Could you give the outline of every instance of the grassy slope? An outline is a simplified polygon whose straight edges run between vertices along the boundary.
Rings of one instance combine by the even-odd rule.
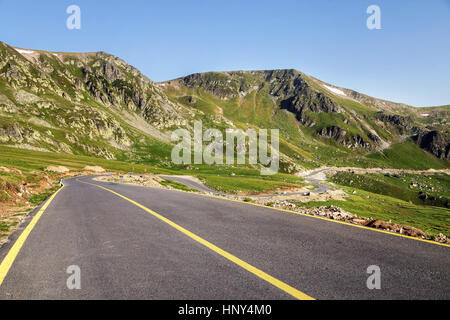
[[[151,172],[169,173],[173,171],[158,168],[149,165],[135,164],[127,162],[108,160],[102,158],[98,158],[86,156],[64,154],[48,152],[35,151],[16,148],[4,146],[0,146],[0,165],[11,168],[15,168],[21,170],[25,173],[30,173],[33,171],[41,171],[46,167],[50,165],[61,165],[73,170],[80,170],[88,165],[98,165],[108,170],[128,172],[132,171],[138,173]]]
[[[289,156],[305,168],[317,167],[321,164],[342,166],[398,168],[411,169],[424,169],[433,168],[438,169],[450,167],[450,162],[438,159],[419,147],[411,140],[394,144],[387,149],[364,156],[357,152],[352,151],[330,140],[315,140],[315,129],[300,126],[292,113],[279,109],[268,96],[264,89],[258,92],[254,91],[242,99],[235,98],[227,100],[222,100],[207,92],[202,89],[181,88],[176,90],[170,87],[166,91],[173,100],[202,111],[207,115],[217,115],[219,105],[225,116],[244,129],[253,125],[265,128],[279,128],[281,136],[280,143],[280,151]],[[375,115],[375,110],[371,109],[353,101],[333,96],[333,98],[347,110],[357,110],[358,114],[365,117],[366,121],[379,135],[387,140],[391,138],[391,134],[381,129],[369,118]],[[349,131],[366,136],[361,130],[343,123],[342,115],[312,114],[321,126],[326,126],[332,124],[337,124]],[[189,103],[187,96],[195,96],[195,103]],[[325,89],[315,84],[313,85],[317,90],[325,93]]]
[[[412,203],[391,197],[377,194],[354,188],[344,187],[344,190],[352,194],[344,201],[334,200],[322,202],[296,203],[300,206],[304,206],[309,207],[325,205],[333,205],[338,206],[347,211],[362,217],[370,217],[374,219],[379,219],[387,221],[391,220],[396,223],[413,226],[422,229],[427,235],[432,236],[441,233],[450,236],[450,209],[439,207],[417,205]],[[356,195],[351,193],[356,190]]]
[[[164,179],[158,183],[165,186],[169,186],[175,189],[178,189],[184,191],[197,191],[186,186],[185,185],[175,181]]]
[[[39,172],[49,165],[61,165],[73,170],[80,170],[87,165],[97,165],[111,171],[132,172],[136,173],[177,174],[195,175],[202,179],[212,187],[216,189],[229,192],[246,191],[250,191],[254,190],[259,191],[274,190],[278,188],[293,187],[299,187],[303,186],[303,179],[285,174],[277,174],[273,176],[261,176],[259,170],[254,169],[223,166],[219,167],[202,165],[193,168],[193,170],[184,169],[183,167],[171,168],[163,168],[151,165],[109,160],[99,158],[84,156],[77,156],[64,154],[45,152],[27,150],[9,147],[0,146],[0,165],[21,170],[31,182],[34,171]],[[4,173],[0,172],[0,180],[9,181],[16,186],[23,178],[22,176],[10,173]],[[236,176],[231,176],[233,172]]]
[[[329,139],[317,138],[317,128],[322,128],[332,125],[337,125],[348,132],[357,134],[366,139],[369,132],[365,125],[375,130],[380,137],[388,141],[392,139],[392,134],[375,123],[377,109],[365,106],[355,101],[338,96],[329,92],[317,83],[310,79],[309,83],[318,91],[330,96],[350,114],[358,117],[359,123],[354,119],[348,123],[344,123],[345,118],[343,114],[307,113],[317,124],[311,128],[300,126],[294,115],[286,110],[280,110],[269,95],[267,86],[264,84],[260,90],[251,92],[243,98],[237,97],[225,100],[217,97],[203,89],[195,89],[184,87],[167,87],[166,92],[172,100],[203,112],[207,116],[216,116],[221,108],[225,117],[231,120],[239,127],[245,129],[252,126],[257,126],[263,128],[279,128],[281,136],[280,143],[280,150],[305,168],[313,168],[322,164],[343,166],[401,168],[410,169],[445,168],[450,166],[450,162],[437,159],[420,148],[410,140],[402,143],[394,144],[389,148],[381,152],[376,152],[365,156],[359,151],[350,150]],[[247,74],[243,76],[247,82],[253,84],[256,80]],[[194,97],[194,101],[189,102],[189,97]],[[205,125],[215,125],[210,122]],[[211,76],[224,76],[220,74]]]
[[[239,170],[233,170],[237,171],[236,176],[211,174],[199,174],[198,177],[204,181],[208,185],[217,190],[228,193],[233,193],[246,192],[250,193],[254,192],[273,191],[282,189],[297,188],[305,186],[303,179],[285,174],[278,174],[268,177],[269,176],[251,175],[247,174]]]
[[[248,128],[278,128],[280,131],[280,150],[294,159],[302,166],[309,168],[319,166],[313,161],[314,157],[310,152],[313,148],[303,148],[305,141],[303,135],[299,132],[300,128],[293,114],[278,109],[265,91],[251,93],[242,99],[234,98],[227,100],[220,99],[202,89],[193,89],[183,88],[176,90],[169,88],[167,92],[171,99],[174,101],[203,112],[206,116],[200,117],[205,127],[211,126],[221,129],[225,129],[229,126],[208,121],[208,116],[216,116],[219,112],[219,108],[223,110],[223,115],[234,123],[239,128],[245,130]],[[195,103],[189,103],[187,97],[195,96]]]
[[[157,140],[126,123],[115,108],[109,108],[96,101],[86,89],[79,89],[77,93],[84,97],[80,103],[75,103],[56,94],[53,88],[38,93],[28,90],[29,86],[25,86],[23,90],[36,95],[44,100],[54,103],[56,107],[45,108],[33,103],[23,106],[19,104],[14,95],[15,90],[4,83],[4,81],[0,81],[0,94],[4,95],[18,107],[18,112],[3,111],[0,105],[0,127],[10,127],[15,124],[19,124],[22,128],[30,128],[48,141],[61,142],[69,146],[74,154],[92,156],[98,154],[97,150],[106,150],[118,160],[127,161],[139,160],[141,156],[145,163],[160,164],[170,155],[170,146]],[[44,52],[39,56],[40,62],[58,71],[50,73],[52,80],[74,100],[76,93],[72,84],[61,75],[68,72],[75,78],[83,79],[84,75],[78,63],[80,58],[76,55],[64,54],[65,64],[57,58]],[[124,132],[114,132],[115,138],[120,137],[125,133],[133,143],[129,150],[122,150],[115,147],[115,141],[105,139],[102,134],[96,135],[92,122],[104,127],[113,121],[123,128]],[[28,66],[29,72],[39,78],[40,74],[34,65],[30,65],[26,59],[8,46],[0,46],[0,52],[16,56],[17,60]],[[57,150],[55,144],[43,142],[43,138],[29,142],[32,146],[53,151]],[[92,54],[89,58],[88,64],[92,70],[98,70],[103,60]],[[89,137],[79,128],[70,125],[74,123],[84,120],[83,126],[90,125],[94,135]],[[46,120],[50,127],[29,122],[30,118]],[[134,77],[121,66],[115,66],[130,78]],[[68,135],[76,138],[76,143],[67,138]],[[13,144],[7,142],[3,144]],[[108,88],[112,88],[110,84]]]
[[[330,179],[334,183],[392,197],[419,205],[429,205],[445,207],[450,203],[450,176],[446,174],[440,174],[427,176],[423,175],[415,174],[385,175],[379,174],[355,174],[348,172],[339,172]],[[425,193],[429,196],[427,200],[420,197],[420,193]],[[430,199],[431,195],[434,199]]]
[[[429,169],[427,168],[441,169],[450,167],[450,161],[440,160],[420,148],[412,140],[408,140],[404,142],[392,145],[391,147],[380,152],[373,153],[366,156],[367,159],[373,160],[381,165],[392,168],[417,169]]]

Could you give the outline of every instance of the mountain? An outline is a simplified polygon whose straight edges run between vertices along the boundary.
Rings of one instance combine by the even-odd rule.
[[[280,128],[284,134],[284,150],[288,154],[297,147],[302,149],[303,160],[311,159],[315,163],[327,162],[338,157],[353,163],[367,164],[367,158],[359,159],[361,155],[381,153],[385,150],[407,144],[411,152],[427,158],[422,149],[440,159],[449,159],[449,151],[450,143],[448,125],[450,110],[448,106],[418,109],[407,105],[374,98],[351,90],[330,85],[296,70],[283,70],[216,72],[195,74],[159,84],[174,102],[202,111],[207,115],[219,115],[245,128],[250,125]]]
[[[448,167],[450,136],[448,128],[450,106],[445,106],[420,109],[370,97],[352,90],[336,87],[294,70],[215,72],[197,74],[156,84],[136,69],[117,57],[103,52],[89,53],[65,53],[15,48],[0,42],[0,144],[22,148],[79,155],[92,155],[103,158],[170,166],[170,133],[179,126],[191,129],[193,120],[203,120],[204,127],[269,128],[280,128],[282,169],[288,172],[324,164],[349,164],[361,166],[397,166],[391,155],[406,148],[408,152],[400,152],[400,156],[407,157],[412,153],[431,167]]]
[[[150,80],[134,68],[118,58],[102,52],[94,53],[62,53],[17,49],[0,42],[0,143],[25,148],[77,154],[94,155],[110,159],[131,159],[140,158],[139,153],[146,154],[149,146],[159,147],[166,144],[169,138],[161,133],[165,128],[177,125],[182,125],[184,120],[178,114],[181,107],[169,101],[166,95]]]

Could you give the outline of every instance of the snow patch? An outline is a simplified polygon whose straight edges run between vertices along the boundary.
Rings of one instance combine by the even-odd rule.
[[[337,94],[341,95],[346,96],[345,92],[342,91],[342,90],[329,86],[324,84],[323,86],[330,91]]]
[[[428,117],[431,115],[427,113],[422,113],[424,114],[419,114],[424,117]]]
[[[32,54],[36,53],[36,52],[32,50],[28,50],[18,49],[16,48],[15,50],[21,54]]]

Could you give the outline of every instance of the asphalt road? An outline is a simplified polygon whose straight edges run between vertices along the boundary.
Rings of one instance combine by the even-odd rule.
[[[308,175],[304,177],[306,181],[316,186],[317,188],[311,192],[321,194],[326,192],[326,191],[330,189],[330,186],[322,184],[321,181],[313,177],[316,175],[322,172],[326,171],[326,169],[322,169],[320,170],[316,170],[312,172]]]
[[[188,178],[182,176],[168,175],[160,175],[160,177],[165,179],[174,181],[182,184],[194,190],[202,192],[210,193],[214,195],[225,196],[227,195],[235,197],[240,197],[235,194],[229,194],[216,191],[211,189],[205,185],[192,180]],[[321,184],[317,179],[312,179],[304,178],[309,182],[318,187],[314,190],[310,192],[315,193],[323,193],[327,191],[331,187]],[[251,195],[251,197],[260,198],[271,197],[275,195],[280,195],[279,191],[278,193],[265,194]],[[284,196],[297,195],[304,195],[306,192],[285,192],[281,194]],[[246,198],[248,196],[239,196],[242,198]]]
[[[211,189],[206,186],[205,185],[189,179],[182,176],[164,175],[160,175],[160,177],[165,179],[174,181],[182,184],[190,188],[198,191],[203,192],[219,195],[226,195],[226,193],[222,193]]]
[[[450,299],[450,248],[438,245],[314,218],[227,200],[181,192],[92,181],[90,177],[84,177],[79,180],[101,185],[139,203],[160,215],[164,221],[121,197],[106,190],[72,179],[66,180],[64,189],[55,197],[33,229],[0,287],[0,299],[293,299],[292,295],[253,273],[177,229],[169,223],[178,225],[276,279],[316,299]],[[375,264],[381,269],[381,289],[369,290],[366,285],[367,267]],[[66,271],[70,265],[80,266],[81,289],[68,290],[66,283],[69,276]],[[10,249],[9,244],[0,250],[0,262]]]

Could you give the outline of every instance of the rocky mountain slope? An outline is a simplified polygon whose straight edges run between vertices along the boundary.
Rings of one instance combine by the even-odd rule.
[[[103,52],[82,54],[54,53],[31,50],[16,49],[0,42],[0,143],[27,148],[77,154],[95,155],[109,159],[131,158],[143,148],[168,140],[161,132],[164,128],[183,124],[185,120],[179,116],[180,106],[169,101],[165,94],[146,77],[137,70],[119,59]]]
[[[105,158],[170,166],[170,130],[180,127],[191,129],[193,120],[201,119],[206,127],[267,128],[280,128],[281,134],[282,170],[291,172],[303,167],[314,167],[338,159],[358,165],[383,165],[382,157],[367,157],[407,141],[413,145],[411,150],[430,160],[430,167],[448,166],[450,140],[448,127],[449,107],[427,108],[423,111],[404,105],[376,99],[354,91],[333,86],[294,70],[216,72],[197,74],[161,83],[154,83],[136,69],[120,59],[104,52],[90,53],[62,53],[14,48],[0,42],[0,144],[30,149],[94,156]]]
[[[173,98],[179,103],[208,111],[205,105],[222,106],[220,110],[227,118],[244,123],[251,123],[259,125],[276,126],[279,117],[278,125],[287,123],[281,118],[291,116],[295,117],[296,122],[289,122],[296,127],[296,132],[290,132],[285,139],[295,141],[296,145],[313,153],[326,144],[328,152],[334,147],[345,154],[366,154],[383,150],[396,143],[401,143],[410,137],[418,146],[441,159],[449,159],[449,149],[450,143],[448,125],[450,111],[448,107],[428,108],[421,114],[420,109],[367,96],[352,90],[336,87],[304,74],[296,70],[270,70],[261,71],[214,72],[192,75],[159,84]],[[218,112],[212,107],[209,111]]]

